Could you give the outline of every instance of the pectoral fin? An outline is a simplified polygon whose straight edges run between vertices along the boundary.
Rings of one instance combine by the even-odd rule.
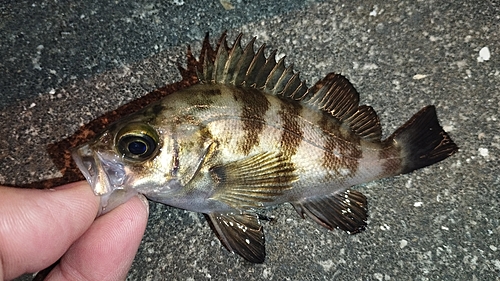
[[[264,206],[263,202],[271,202],[278,196],[282,195],[284,191],[291,188],[293,182],[297,180],[293,164],[285,157],[280,153],[273,153],[269,152],[259,154],[223,165],[216,166],[211,168],[210,172],[216,186],[215,191],[211,198],[223,202],[236,209],[246,209]]]
[[[347,190],[341,193],[335,194],[326,197],[316,198],[304,201],[291,203],[295,209],[303,219],[305,214],[321,225],[331,230],[334,228],[339,228],[346,231],[350,234],[358,233],[364,230],[366,226],[367,212],[367,201],[364,195],[359,192],[351,190]]]
[[[247,260],[254,263],[260,263],[264,262],[265,256],[265,241],[263,229],[256,214],[219,214],[215,213],[206,215],[211,219],[211,224],[223,245],[230,251],[238,254]]]

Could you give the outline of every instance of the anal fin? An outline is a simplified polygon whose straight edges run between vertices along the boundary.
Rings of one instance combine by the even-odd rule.
[[[259,220],[258,215],[246,213],[240,214],[223,214],[216,213],[207,215],[210,219],[212,228],[213,228],[223,245],[230,251],[238,254],[248,261],[255,263],[262,263],[265,259],[265,239],[262,227]]]
[[[351,190],[347,190],[343,192],[329,195],[329,196],[311,199],[299,202],[293,202],[292,204],[301,217],[305,218],[306,215],[321,225],[331,230],[335,228],[339,228],[346,231],[350,234],[358,233],[364,230],[367,224],[367,201],[364,195],[359,192]]]

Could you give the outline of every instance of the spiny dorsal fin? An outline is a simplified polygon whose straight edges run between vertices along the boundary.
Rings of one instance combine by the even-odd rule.
[[[215,52],[211,47],[207,47],[208,37],[205,38],[200,58],[201,72],[198,76],[201,83],[213,83],[233,85],[239,87],[248,87],[258,89],[268,94],[273,95],[300,102],[314,108],[328,113],[349,128],[358,136],[368,141],[379,142],[381,137],[381,129],[378,117],[372,108],[368,106],[359,106],[359,95],[353,86],[346,78],[339,74],[331,73],[310,88],[308,88],[305,82],[300,80],[299,73],[293,71],[293,66],[285,67],[284,56],[277,63],[275,57],[277,51],[273,51],[267,59],[264,54],[265,44],[260,47],[256,53],[254,49],[255,37],[242,49],[241,44],[242,33],[237,36],[233,46],[228,46],[225,32],[220,38]]]
[[[219,40],[214,57],[212,48],[205,47],[205,41],[202,50],[203,57],[200,55],[201,71],[198,76],[201,83],[216,83],[255,88],[263,91],[269,94],[282,96],[290,98],[296,96],[302,96],[306,93],[307,89],[305,82],[300,81],[298,73],[294,72],[292,66],[285,67],[284,58],[276,62],[275,57],[276,51],[273,51],[267,59],[264,54],[265,44],[260,47],[256,53],[254,49],[255,36],[244,48],[241,47],[241,42],[242,34],[238,35],[232,47],[228,47],[225,32]]]

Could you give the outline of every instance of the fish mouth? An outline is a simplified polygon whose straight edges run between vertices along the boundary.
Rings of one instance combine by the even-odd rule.
[[[90,185],[95,195],[100,197],[100,207],[97,216],[103,215],[108,212],[127,201],[132,197],[138,193],[127,184],[130,178],[125,167],[121,162],[119,157],[112,153],[101,152],[93,150],[89,144],[85,144],[76,148],[72,152],[72,156],[78,167]]]

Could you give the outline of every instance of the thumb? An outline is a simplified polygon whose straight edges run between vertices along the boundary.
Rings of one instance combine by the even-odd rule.
[[[55,267],[45,280],[124,280],[129,270],[139,246],[146,227],[148,215],[148,204],[143,195],[133,197],[133,198],[104,215],[95,220],[91,227],[76,241],[62,258],[60,263]]]

